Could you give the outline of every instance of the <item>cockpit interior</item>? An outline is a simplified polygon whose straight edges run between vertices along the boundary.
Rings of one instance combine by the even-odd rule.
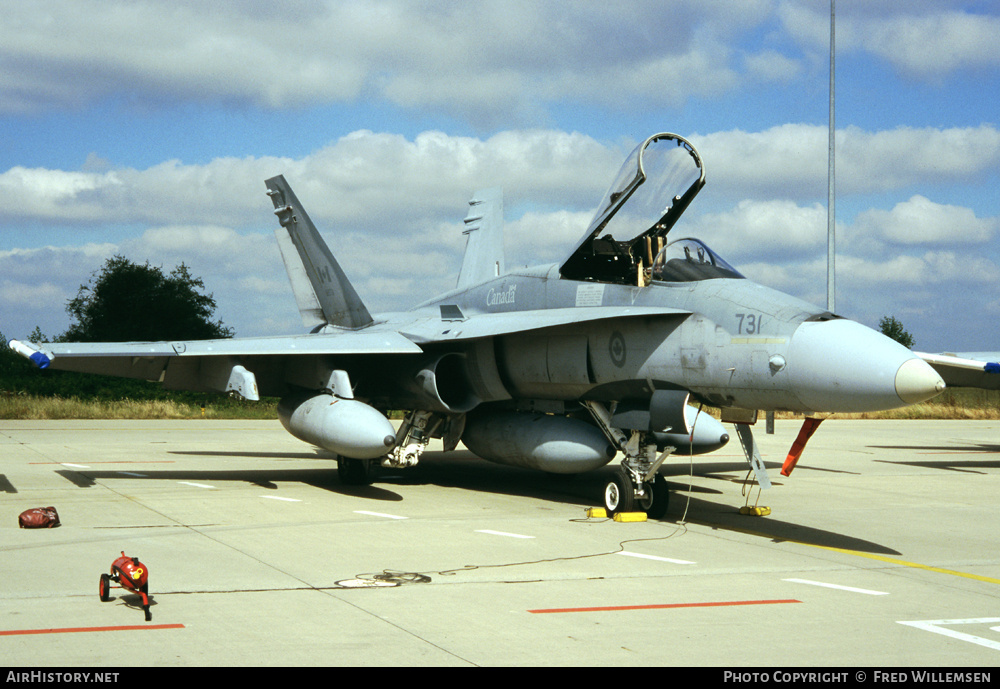
[[[665,133],[652,136],[637,147],[625,162],[602,201],[584,236],[560,268],[561,276],[570,279],[643,286],[658,282],[685,282],[718,278],[743,278],[741,274],[699,240],[690,237],[667,243],[667,234],[705,183],[704,165],[692,144],[678,135]]]

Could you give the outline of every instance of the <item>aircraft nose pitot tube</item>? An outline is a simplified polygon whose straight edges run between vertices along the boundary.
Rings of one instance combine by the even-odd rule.
[[[390,422],[382,413],[365,403],[352,399],[342,399],[330,394],[322,393],[309,396],[293,396],[282,399],[278,407],[279,420],[288,432],[297,438],[328,450],[346,458],[359,459],[373,459],[386,455],[395,443],[395,430]]]
[[[791,390],[810,412],[860,412],[890,409],[917,403],[930,399],[944,390],[945,384],[936,371],[906,348],[881,334],[850,320],[838,319],[821,322],[806,322],[799,326],[791,338],[787,359],[787,371]]]

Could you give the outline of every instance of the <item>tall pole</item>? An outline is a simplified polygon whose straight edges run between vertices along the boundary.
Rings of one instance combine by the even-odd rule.
[[[835,312],[835,162],[835,0],[831,0],[830,35],[830,72],[829,95],[829,130],[828,153],[828,228],[827,309],[831,312]]]

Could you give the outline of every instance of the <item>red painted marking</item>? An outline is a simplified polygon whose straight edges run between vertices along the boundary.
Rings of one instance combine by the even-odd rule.
[[[529,613],[538,614],[551,613],[587,612],[663,609],[680,608],[736,606],[799,603],[802,601],[792,599],[783,599],[779,600],[737,601],[667,604],[596,607],[562,608],[528,610]]]
[[[111,464],[142,464],[165,463],[176,463],[175,460],[121,460],[117,461],[100,461],[96,462],[88,461],[86,465]],[[62,462],[54,462],[49,461],[45,462],[28,462],[29,465],[62,465]]]
[[[92,627],[59,628],[49,629],[13,630],[0,631],[0,636],[67,633],[90,632],[125,631],[167,629],[175,629],[184,628],[184,624],[165,624],[161,625],[142,625],[120,626]]]

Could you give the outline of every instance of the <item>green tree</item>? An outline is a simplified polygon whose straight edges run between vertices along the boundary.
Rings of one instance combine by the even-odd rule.
[[[912,348],[915,343],[914,339],[909,332],[905,330],[902,323],[893,316],[887,316],[880,319],[879,326],[881,333],[908,348]]]
[[[88,283],[81,286],[77,296],[67,303],[67,311],[71,317],[71,324],[68,330],[56,339],[66,342],[113,342],[214,339],[232,337],[233,330],[223,325],[222,321],[211,321],[217,303],[212,296],[203,294],[204,282],[192,276],[186,265],[182,263],[167,276],[161,268],[133,263],[122,256],[117,255],[108,259],[100,272],[95,272]]]
[[[35,327],[26,339],[30,342],[35,343],[39,343],[46,342],[50,341],[48,337],[41,331],[39,326],[36,325]]]

